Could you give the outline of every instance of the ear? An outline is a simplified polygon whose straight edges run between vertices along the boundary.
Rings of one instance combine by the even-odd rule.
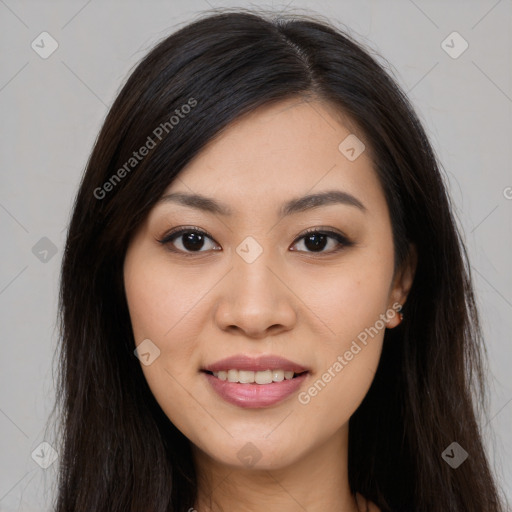
[[[396,304],[404,305],[406,301],[413,282],[417,266],[417,251],[414,244],[409,244],[409,247],[407,256],[402,264],[395,274],[391,288],[389,297],[388,310],[392,309],[392,310],[396,311]],[[386,324],[386,328],[392,328],[397,326],[401,321],[400,315],[396,314],[389,318]]]

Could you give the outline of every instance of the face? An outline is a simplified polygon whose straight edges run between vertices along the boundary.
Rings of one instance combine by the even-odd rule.
[[[152,393],[169,419],[190,439],[196,451],[216,462],[238,467],[254,464],[261,469],[284,468],[348,430],[348,421],[367,393],[378,364],[385,329],[398,325],[397,303],[403,303],[412,278],[408,268],[394,272],[394,252],[391,225],[385,198],[367,149],[358,156],[365,136],[352,130],[327,103],[294,99],[261,108],[237,120],[195,158],[170,185],[131,241],[124,263],[125,288],[136,346],[141,344],[141,367]],[[204,195],[209,201],[192,200],[184,195]]]

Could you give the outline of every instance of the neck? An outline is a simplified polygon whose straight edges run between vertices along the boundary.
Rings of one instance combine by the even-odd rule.
[[[358,508],[354,497],[350,492],[348,480],[348,424],[322,444],[317,446],[287,467],[277,467],[273,469],[256,469],[228,466],[214,460],[196,447],[192,447],[199,477],[197,502],[194,508],[198,512],[218,512],[234,510],[241,512],[295,512],[299,510],[318,512],[327,510],[343,512],[357,512]]]

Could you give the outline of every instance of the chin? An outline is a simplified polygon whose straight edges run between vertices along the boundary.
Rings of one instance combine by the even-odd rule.
[[[290,438],[285,446],[283,438],[276,438],[272,440],[254,436],[252,437],[246,434],[242,440],[234,438],[228,443],[216,443],[213,446],[211,437],[206,444],[200,449],[208,457],[212,459],[218,464],[241,470],[276,470],[284,468],[294,463],[300,455],[296,447],[301,442],[299,441],[295,444],[290,443]],[[301,445],[302,450],[305,448]]]

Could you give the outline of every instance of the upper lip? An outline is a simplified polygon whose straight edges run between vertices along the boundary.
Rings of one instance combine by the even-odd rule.
[[[264,355],[253,357],[241,354],[239,354],[218,361],[212,364],[205,366],[203,370],[214,372],[221,371],[232,369],[251,371],[279,370],[290,371],[297,373],[308,371],[308,369],[297,363],[276,355]]]

